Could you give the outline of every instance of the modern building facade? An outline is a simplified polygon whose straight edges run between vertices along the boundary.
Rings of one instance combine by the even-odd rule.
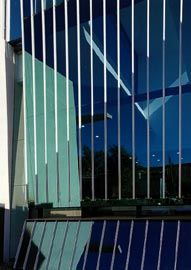
[[[20,236],[22,241],[26,230],[37,239],[33,241],[38,248],[46,245],[43,239],[49,230],[52,240],[49,251],[44,249],[41,268],[45,265],[51,269],[84,269],[90,244],[92,231],[101,235],[95,260],[96,269],[114,269],[120,265],[120,259],[115,259],[117,246],[121,255],[120,248],[117,244],[118,234],[127,229],[130,240],[134,230],[144,227],[142,247],[146,247],[145,236],[149,230],[149,222],[145,221],[142,225],[131,222],[124,223],[118,219],[114,222],[103,221],[97,222],[92,221],[61,222],[27,222],[21,235],[24,221],[30,216],[34,218],[35,209],[43,209],[42,219],[46,217],[44,209],[72,215],[93,216],[100,215],[99,209],[119,207],[120,211],[127,206],[185,205],[190,204],[191,194],[191,145],[190,104],[191,100],[190,85],[191,53],[190,18],[191,2],[187,0],[57,0],[2,1],[0,8],[2,12],[0,51],[2,57],[0,68],[2,76],[1,105],[1,131],[0,175],[4,187],[0,192],[0,203],[5,210],[5,222],[4,259],[15,258],[17,268],[22,244],[18,248]],[[67,241],[74,243],[69,253],[72,257],[67,266],[61,266],[65,259],[60,255],[57,266],[49,266],[52,249],[59,243],[62,255],[65,242],[65,234],[74,237]],[[113,234],[108,268],[99,268],[104,236],[108,229],[108,240]],[[38,266],[40,252],[33,262],[28,261],[30,248],[21,267],[28,269],[29,265]],[[176,236],[176,248],[178,245],[180,230],[180,221],[176,221],[172,226]],[[130,255],[127,251],[121,261],[124,269],[128,269]],[[159,240],[164,230],[164,221],[159,225],[150,225],[157,230]],[[54,242],[60,231],[64,232],[62,242]],[[140,269],[144,269],[144,253],[140,253]],[[173,265],[177,264],[177,248],[174,250]],[[155,264],[160,264],[159,255],[156,256]],[[157,254],[161,251],[159,242]]]

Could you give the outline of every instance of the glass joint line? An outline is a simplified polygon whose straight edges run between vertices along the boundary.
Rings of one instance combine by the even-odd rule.
[[[132,91],[132,197],[134,200],[136,196],[135,185],[135,106],[134,87],[134,76],[135,78],[134,71],[134,0],[132,0],[131,3],[131,40],[132,38],[131,53],[132,62],[131,73]]]
[[[83,266],[82,270],[85,270],[87,260],[89,248],[91,239],[93,224],[92,222],[91,226],[90,233],[86,247],[85,252]]]
[[[104,236],[105,234],[106,222],[104,219],[103,225],[101,237],[99,249],[98,257],[97,261],[96,270],[99,270],[100,268],[100,261],[103,244]]]
[[[81,39],[80,30],[80,0],[76,0],[77,14],[77,49],[78,67],[78,123],[78,137],[79,143],[78,141],[79,147],[79,168],[80,186],[80,195],[81,201],[83,196],[82,185],[82,138],[81,129],[82,125],[81,112],[81,54],[80,50],[81,46],[80,37]]]
[[[145,227],[145,234],[143,248],[142,258],[141,265],[141,270],[145,269],[144,268],[145,258],[146,253],[147,239],[148,234],[149,222],[150,221],[146,220]]]
[[[146,62],[147,68],[147,106],[147,198],[150,198],[150,113],[149,109],[150,105],[150,80],[149,76],[150,76],[149,72],[150,64],[150,0],[147,0],[147,64]]]
[[[121,113],[120,95],[120,56],[120,0],[117,0],[117,79],[118,87],[117,100],[117,104],[118,124],[117,122],[118,128],[118,198],[120,201],[121,197],[121,127],[120,123],[121,119],[120,111]]]
[[[158,257],[157,270],[160,270],[161,260],[162,246],[163,240],[164,226],[164,220],[162,220],[161,223],[161,227],[160,238],[159,253]]]
[[[177,231],[176,240],[175,253],[174,268],[174,270],[178,269],[177,268],[178,253],[179,245],[180,231],[180,220],[178,220],[177,225]]]
[[[38,263],[40,254],[43,241],[45,232],[46,224],[46,220],[43,225],[43,228],[41,236],[39,245],[38,250],[35,261],[34,266],[34,270],[37,270],[38,268]]]
[[[106,56],[107,51],[106,34],[106,0],[103,0],[103,38],[104,56],[104,165],[105,183],[105,200],[109,199],[108,198],[108,187],[107,170],[107,69],[106,65],[107,61],[107,54]]]
[[[182,84],[181,80],[182,74],[182,31],[183,13],[183,0],[180,0],[180,14],[179,33],[179,174],[178,193],[178,197],[181,198],[182,194],[182,155]]]
[[[54,241],[57,228],[57,226],[58,222],[56,220],[54,223],[54,227],[52,237],[50,242],[49,253],[48,251],[47,261],[45,269],[48,269],[50,261],[50,258],[52,254],[53,244]]]
[[[25,270],[26,269],[29,255],[31,246],[32,244],[33,237],[36,225],[36,221],[34,221],[33,224],[31,233],[29,243],[28,245],[26,254],[23,265],[23,270]]]
[[[127,254],[126,262],[125,266],[125,270],[128,270],[129,266],[130,256],[131,252],[131,248],[133,233],[134,226],[134,222],[132,219],[131,224],[129,236],[129,240]]]
[[[60,270],[62,257],[63,255],[64,248],[66,240],[68,230],[69,224],[69,222],[67,221],[65,230],[63,236],[63,240],[61,248],[60,255],[58,261],[58,270]]]
[[[91,71],[91,157],[92,175],[92,200],[95,200],[95,191],[94,174],[94,80],[93,82],[94,78],[93,73],[94,72],[93,67],[93,13],[92,0],[90,0],[90,62],[91,68],[90,73]]]
[[[38,174],[37,155],[37,133],[36,114],[36,77],[35,58],[35,42],[34,23],[34,13],[33,0],[30,0],[31,16],[31,37],[32,55],[32,82],[33,88],[32,86],[33,92],[33,107],[34,119],[33,123],[34,129],[34,160],[35,178],[35,200],[37,204],[38,202],[38,193],[37,195],[38,189]]]
[[[165,153],[166,135],[166,123],[165,106],[165,102],[166,102],[165,98],[166,94],[165,83],[165,61],[166,57],[165,56],[166,38],[166,0],[163,0],[163,32],[162,51],[162,85],[163,89],[162,104],[162,158],[163,162],[162,169],[162,181],[163,185],[162,194],[163,200],[165,197],[165,169],[166,157]]]
[[[113,250],[111,263],[110,270],[113,270],[115,258],[116,250],[117,243],[119,230],[120,222],[118,219],[116,226],[116,229],[114,241],[114,245]]]
[[[46,175],[45,179],[46,197],[46,201],[47,203],[49,199],[48,198],[48,167],[47,148],[47,104],[46,85],[46,43],[45,24],[45,13],[44,0],[41,0],[41,7],[42,25],[42,36],[43,54],[43,86],[44,104],[44,138],[45,156],[45,165]]]
[[[23,225],[22,231],[18,246],[15,258],[15,260],[14,264],[13,269],[16,269],[18,261],[19,255],[21,250],[22,242],[23,240],[26,227],[26,220]]]
[[[22,68],[23,84],[23,99],[24,109],[23,107],[24,115],[24,164],[25,182],[27,186],[28,184],[28,171],[27,154],[27,123],[26,118],[27,120],[26,100],[26,83],[25,66],[25,42],[24,25],[24,15],[23,4],[23,0],[20,0],[20,4],[21,20],[21,25],[22,43],[22,62],[23,70]],[[25,199],[28,200],[28,197]],[[28,193],[27,194],[28,196]]]
[[[75,269],[73,268],[75,253],[76,255],[77,243],[79,234],[81,222],[79,220],[78,222],[77,228],[76,232],[74,246],[73,250],[72,255],[70,266],[69,270],[70,269],[71,270]]]
[[[70,190],[71,192],[70,185],[70,142],[70,121],[69,110],[70,106],[69,99],[69,59],[68,36],[68,1],[66,0],[64,0],[65,18],[65,46],[66,52],[65,50],[66,58],[66,97],[66,105],[67,111],[66,109],[67,121],[67,149],[68,167],[68,201],[70,204],[71,200],[71,195]]]

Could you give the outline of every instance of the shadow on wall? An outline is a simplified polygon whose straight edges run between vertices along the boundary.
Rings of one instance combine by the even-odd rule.
[[[40,251],[39,253],[39,249],[32,240],[30,244],[30,241],[32,232],[30,230],[26,229],[24,233],[23,239],[17,262],[15,268],[13,269],[23,269],[24,263],[25,265],[25,269],[33,270],[35,265],[35,261],[37,262],[36,269],[40,269],[41,265],[45,258],[45,257]]]

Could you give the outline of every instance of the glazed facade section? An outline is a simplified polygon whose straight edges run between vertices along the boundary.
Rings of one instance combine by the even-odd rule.
[[[134,221],[120,220],[111,221],[105,220],[97,221],[47,221],[27,221],[24,227],[15,261],[14,268],[39,269],[76,269],[80,270],[85,269],[117,269],[121,270],[125,269],[189,269],[191,266],[191,260],[188,251],[191,246],[191,242],[190,221],[170,221],[138,220]]]
[[[56,206],[78,206],[83,199],[105,199],[191,197],[191,177],[191,142],[190,138],[191,132],[191,101],[190,84],[191,54],[189,50],[191,46],[191,38],[189,27],[189,14],[191,3],[187,0],[140,1],[118,0],[109,1],[103,0],[71,0],[58,2],[52,1],[53,6],[46,9],[44,0],[36,10],[34,1],[28,1],[28,9],[23,5],[26,1],[21,1],[22,32],[23,42],[23,83],[24,111],[26,182],[28,186],[28,200],[43,203],[49,202]]]

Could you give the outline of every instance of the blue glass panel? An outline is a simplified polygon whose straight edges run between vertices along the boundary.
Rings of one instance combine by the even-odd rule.
[[[177,269],[182,269],[186,270],[191,269],[191,258],[189,252],[190,254],[191,246],[191,225],[189,221],[181,221],[180,228],[180,234],[179,245],[178,254]]]
[[[153,221],[149,222],[149,223],[147,239],[146,251],[145,256],[144,269],[157,269],[158,257],[159,251],[160,239],[161,223],[158,221]]]
[[[129,239],[129,235],[130,231],[131,221],[120,221],[120,223],[118,237],[116,249],[114,265],[114,269],[118,269],[121,270],[125,269],[126,260],[127,256]]]
[[[169,221],[164,223],[164,229],[162,246],[161,259],[161,269],[168,270],[168,269],[172,269],[174,268],[175,250],[176,243],[177,227],[177,222],[175,221]]]
[[[108,222],[106,226],[104,238],[102,250],[100,261],[100,268],[104,270],[106,270],[110,268],[111,261],[113,252],[114,243],[116,228],[117,222],[111,221],[109,222]]]
[[[14,40],[20,38],[21,36],[21,26],[20,9],[20,0],[11,0],[10,3],[11,7],[10,5],[10,40]],[[24,0],[23,2],[25,2]]]
[[[86,269],[92,269],[92,270],[96,269],[97,259],[98,259],[99,249],[101,237],[103,226],[103,222],[99,221],[93,224],[93,225],[91,237],[89,249],[88,256],[87,255]]]
[[[130,252],[129,269],[140,269],[141,265],[143,250],[143,246],[145,234],[145,222],[143,221],[136,221],[134,224],[132,240],[131,248]]]

